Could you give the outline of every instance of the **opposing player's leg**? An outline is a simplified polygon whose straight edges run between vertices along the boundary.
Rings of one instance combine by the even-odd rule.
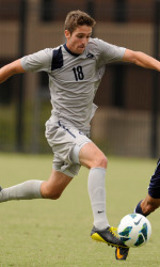
[[[137,213],[139,213],[145,216],[147,216],[151,213],[155,211],[159,206],[160,208],[160,198],[157,199],[153,198],[148,194],[147,195],[145,199],[140,201],[137,205],[134,211]]]
[[[159,161],[158,159],[157,166],[154,173],[151,177],[148,189],[148,193],[146,197],[138,203],[134,210],[134,212],[141,214],[144,216],[148,216],[148,215],[156,210],[160,205],[160,164],[160,160]],[[129,249],[121,249],[121,248],[115,250],[115,255],[117,260],[126,260],[126,259],[128,255]]]
[[[154,173],[151,177],[148,189],[148,193],[146,197],[138,203],[135,209],[135,212],[139,213],[145,216],[147,216],[151,213],[155,211],[160,205],[160,160],[158,160],[157,165],[157,166]]]
[[[79,160],[82,165],[90,169],[89,173],[88,182],[88,190],[92,208],[94,220],[94,225],[91,234],[92,239],[99,241],[105,242],[109,245],[117,247],[127,247],[119,239],[111,228],[106,215],[106,200],[105,181],[105,177],[107,165],[107,159],[100,149],[93,143],[89,142],[82,147],[79,153]]]
[[[29,180],[17,185],[11,186],[13,187],[5,188],[0,190],[0,202],[3,202],[13,200],[26,200],[42,198],[56,199],[59,198],[63,191],[72,179],[71,177],[67,176],[67,175],[53,169],[51,173],[51,175],[48,181],[34,180]]]

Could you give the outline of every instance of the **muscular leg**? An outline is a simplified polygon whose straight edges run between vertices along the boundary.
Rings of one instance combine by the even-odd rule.
[[[80,163],[84,166],[85,166],[90,169],[90,168],[101,167],[106,169],[107,165],[107,159],[103,152],[94,144],[94,143],[90,142],[86,144],[85,144],[80,151],[79,156]]]
[[[50,177],[48,181],[44,181],[41,186],[41,193],[42,197],[52,199],[58,199],[61,195],[63,191],[73,178],[70,177],[66,175],[65,174],[58,171],[56,171],[53,169],[51,173]]]
[[[55,199],[59,198],[63,191],[72,179],[72,178],[68,176],[63,173],[53,170],[52,169],[51,175],[48,181],[30,180],[27,181],[21,184],[16,185],[8,188],[6,188],[0,191],[0,202],[2,202],[12,200],[30,199],[43,198]],[[88,168],[97,167],[105,167],[105,162],[106,160],[102,153],[94,144],[90,143],[84,146],[81,150],[81,158],[82,164],[88,167]],[[92,163],[92,158],[93,158],[93,162]],[[93,157],[91,155],[95,155]]]

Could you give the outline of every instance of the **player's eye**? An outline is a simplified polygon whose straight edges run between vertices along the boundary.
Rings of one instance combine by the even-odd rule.
[[[77,37],[81,39],[82,37],[83,39],[83,35],[78,35]]]
[[[78,35],[77,38],[82,39],[83,38],[87,38],[88,40],[91,36],[90,35],[85,37],[84,35]]]

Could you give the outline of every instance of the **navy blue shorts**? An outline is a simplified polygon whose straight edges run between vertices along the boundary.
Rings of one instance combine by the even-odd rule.
[[[160,158],[157,163],[157,165],[156,169],[154,173],[151,177],[148,190],[149,195],[153,198],[160,198]]]

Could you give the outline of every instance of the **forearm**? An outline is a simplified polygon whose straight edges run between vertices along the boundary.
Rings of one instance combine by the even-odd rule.
[[[8,65],[5,66],[0,69],[0,83],[2,83],[7,80],[7,79],[13,75],[14,75],[14,72],[10,70],[10,67],[9,69]]]
[[[126,49],[126,51],[123,58],[123,61],[133,63],[144,68],[153,69],[159,71],[160,71],[160,62],[152,57],[142,52],[129,50],[130,49]]]
[[[19,73],[23,73],[25,72],[21,65],[20,61],[19,59],[11,63],[4,66],[5,67],[0,68],[0,83],[2,83],[12,76]]]
[[[135,64],[145,68],[152,69],[159,71],[160,71],[160,62],[152,57],[147,55],[142,52],[136,52],[137,56],[135,60]]]

